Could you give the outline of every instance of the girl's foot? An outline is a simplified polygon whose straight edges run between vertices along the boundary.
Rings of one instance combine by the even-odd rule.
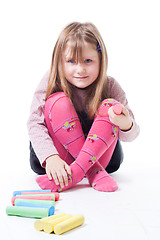
[[[41,188],[42,189],[51,189],[51,191],[58,192],[60,192],[68,189],[74,186],[74,185],[82,180],[84,176],[84,172],[74,161],[74,163],[70,165],[72,173],[72,175],[69,175],[68,173],[68,186],[66,186],[63,188],[60,187],[60,185],[56,185],[54,181],[55,180],[49,180],[47,174],[37,177],[36,181]]]
[[[117,190],[118,188],[117,184],[116,183],[113,178],[111,178],[109,174],[106,171],[100,164],[101,163],[95,163],[89,170],[86,175],[87,179],[88,179],[89,183],[95,190],[99,191],[108,192],[112,192]]]

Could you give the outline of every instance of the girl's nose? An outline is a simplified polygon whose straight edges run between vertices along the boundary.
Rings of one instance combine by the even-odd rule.
[[[85,73],[85,69],[84,64],[80,63],[78,63],[77,66],[77,73],[80,74]]]

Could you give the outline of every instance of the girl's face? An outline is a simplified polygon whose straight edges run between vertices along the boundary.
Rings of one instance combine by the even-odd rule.
[[[79,88],[83,88],[87,87],[94,82],[97,78],[99,74],[100,68],[100,59],[99,54],[95,46],[89,43],[85,42],[84,46],[82,50],[82,60],[74,59],[71,58],[71,49],[69,44],[67,44],[62,56],[62,63],[64,75],[67,80],[73,85]]]

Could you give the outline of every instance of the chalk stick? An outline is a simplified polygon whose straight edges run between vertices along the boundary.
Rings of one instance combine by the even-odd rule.
[[[34,195],[19,195],[12,197],[12,200],[11,198],[12,205],[14,205],[15,199],[26,199],[41,200],[48,200],[52,201],[55,200],[55,195],[53,194],[43,194],[45,195],[41,194],[34,194],[36,195],[32,194]]]
[[[77,216],[73,216],[73,217],[62,222],[56,225],[55,225],[54,229],[54,233],[59,235],[66,232],[79,226],[83,224],[84,222],[84,217],[81,215],[75,215]]]
[[[7,215],[18,216],[22,217],[35,218],[43,218],[48,216],[48,209],[46,208],[42,208],[26,207],[12,206],[8,206],[6,209],[6,211]]]
[[[58,214],[57,214],[47,217],[40,219],[35,221],[34,226],[36,230],[40,231],[44,230],[44,224],[49,221],[60,218],[61,217],[67,215],[64,213],[60,213]]]
[[[40,200],[25,199],[16,199],[14,203],[15,207],[19,201],[22,202],[20,201],[33,203],[37,204],[41,204],[45,205],[54,206],[55,208],[55,201]]]
[[[40,195],[45,195],[46,194],[46,195],[54,194],[55,195],[55,200],[57,201],[57,200],[59,200],[59,193],[58,192],[43,192],[43,193],[40,193],[40,192],[21,192],[21,194],[19,194],[19,195],[39,195],[40,194]],[[18,195],[18,194],[17,195]]]
[[[13,196],[26,195],[47,195],[54,194],[55,196],[55,201],[58,201],[59,199],[59,193],[57,192],[29,192],[29,189],[28,192],[26,191],[27,192],[19,191],[19,195],[18,192],[18,191],[13,193]]]
[[[21,192],[26,193],[30,192],[31,193],[32,192],[33,193],[37,192],[36,193],[38,192],[39,193],[51,192],[51,190],[49,189],[47,190],[27,190],[15,191],[13,192],[13,196],[20,195],[23,193]]]
[[[54,219],[50,221],[47,221],[44,225],[44,231],[47,233],[52,233],[54,230],[54,226],[55,228],[56,224],[60,223],[72,217],[72,215],[66,215],[59,218],[55,219]]]
[[[13,199],[11,199],[12,205],[15,205],[15,200],[18,199],[25,199],[40,200],[48,200],[52,201],[53,199],[53,197],[51,196],[46,196],[48,195],[42,196],[35,195],[37,196],[33,195],[35,196],[21,195],[17,196],[19,195],[16,196],[11,198]]]
[[[16,206],[27,207],[42,208],[47,208],[48,210],[48,216],[54,215],[55,210],[54,206],[45,205],[43,204],[39,204],[31,202],[27,202],[19,201],[16,205]]]
[[[23,196],[29,195],[34,196],[53,196],[53,200],[58,201],[60,196],[61,195],[57,192],[53,192],[47,193],[48,192],[44,193],[30,193],[32,194],[29,193],[25,194],[27,193],[23,194],[20,194]],[[19,196],[20,196],[20,195],[16,195]]]
[[[114,104],[113,111],[116,115],[120,115],[122,112],[122,105],[119,103],[118,102],[115,106]]]

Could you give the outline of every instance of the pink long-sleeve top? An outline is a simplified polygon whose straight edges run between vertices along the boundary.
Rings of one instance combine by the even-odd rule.
[[[45,161],[48,157],[58,153],[48,132],[45,122],[44,115],[44,111],[45,99],[49,76],[49,72],[47,72],[44,77],[43,77],[34,94],[31,106],[29,118],[27,124],[29,136],[34,150],[42,166],[45,166]],[[139,127],[136,122],[133,114],[128,104],[125,93],[117,81],[113,77],[108,77],[108,98],[114,98],[125,106],[128,110],[130,114],[133,124],[130,130],[126,131],[119,130],[119,138],[121,141],[128,142],[132,141],[138,136],[139,132]],[[80,105],[80,110],[83,106],[83,102],[85,90],[76,88],[74,94],[76,100],[77,98]]]

